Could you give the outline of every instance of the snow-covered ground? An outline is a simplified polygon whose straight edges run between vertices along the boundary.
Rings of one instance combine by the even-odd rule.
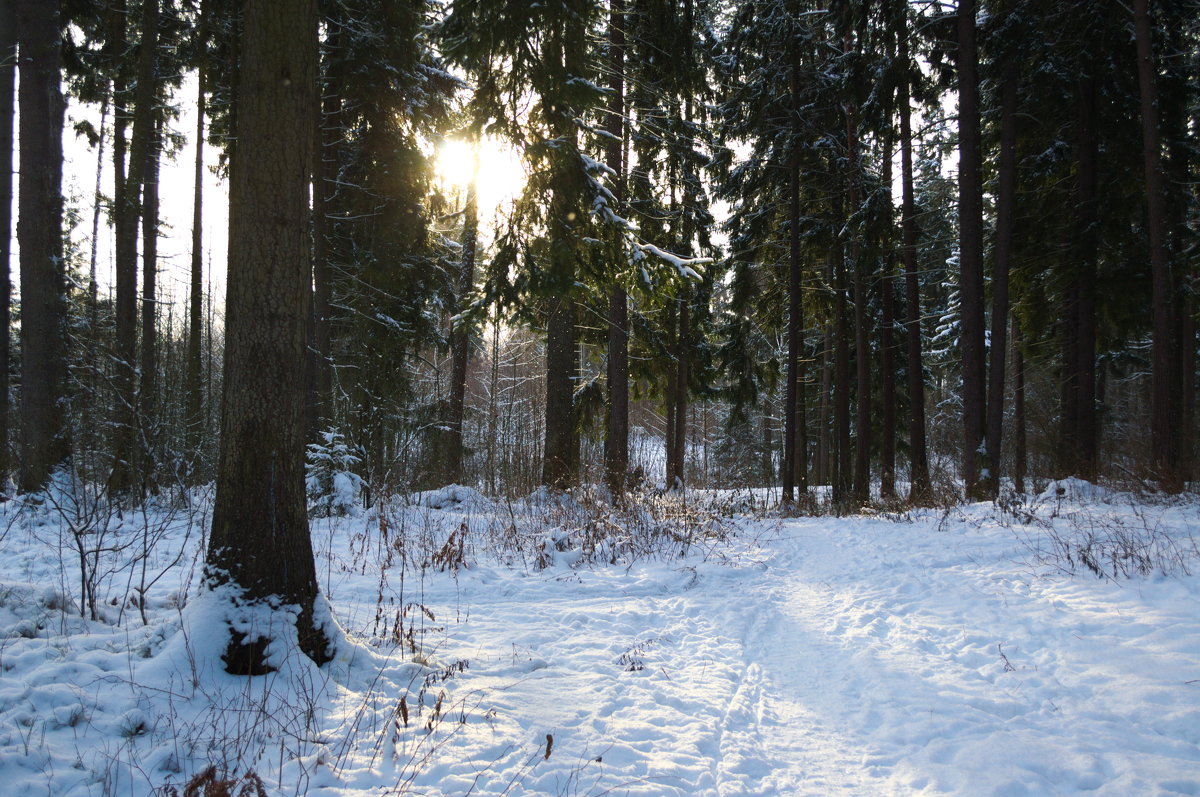
[[[4,509],[0,532],[0,781],[3,793],[69,795],[178,793],[211,763],[210,780],[230,777],[273,794],[567,795],[1200,794],[1200,581],[1183,571],[1200,567],[1191,533],[1200,526],[1200,507],[1190,501],[1152,501],[1065,482],[1026,504],[836,518],[716,517],[735,502],[701,499],[625,516],[596,505],[544,499],[495,504],[465,487],[414,496],[381,512],[313,521],[318,566],[332,613],[347,635],[336,660],[319,670],[299,656],[277,652],[277,674],[237,679],[220,671],[221,620],[196,590],[204,511],[109,516],[70,507],[77,538],[57,510]],[[99,557],[97,620],[81,618],[77,540],[119,550]],[[135,598],[145,583],[145,621]]]

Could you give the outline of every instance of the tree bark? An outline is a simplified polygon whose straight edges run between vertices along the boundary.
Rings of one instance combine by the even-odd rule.
[[[209,65],[207,55],[202,53],[199,64],[196,108],[197,122],[195,136],[196,150],[194,165],[193,209],[189,280],[189,303],[185,387],[185,403],[187,482],[194,486],[203,482],[200,466],[205,427],[202,374],[203,288],[203,198],[206,98]],[[202,2],[198,36],[201,47],[208,48],[208,2]]]
[[[13,230],[13,172],[17,39],[16,0],[0,0],[0,330],[4,330],[0,337],[0,479],[6,478],[10,470],[9,442],[10,388],[9,381],[10,353],[11,301],[11,242]]]
[[[1172,336],[1171,275],[1167,251],[1165,202],[1161,156],[1161,142],[1152,31],[1147,0],[1134,0],[1134,11],[1142,126],[1144,171],[1147,202],[1152,288],[1153,331],[1151,357],[1151,467],[1153,474],[1167,490],[1176,491],[1181,488],[1177,471],[1177,455],[1174,443],[1175,418],[1172,412],[1171,388],[1172,384]]]
[[[53,470],[67,459],[69,452],[62,403],[65,393],[66,367],[64,335],[66,314],[62,232],[62,139],[65,105],[61,90],[61,9],[58,0],[19,0],[16,27],[20,50],[19,87],[20,119],[19,196],[17,236],[20,253],[22,315],[21,332],[21,452],[19,488],[28,494],[45,488]]]
[[[153,491],[157,429],[157,375],[158,369],[157,346],[157,249],[159,202],[159,167],[163,121],[161,112],[156,109],[152,132],[147,147],[143,196],[142,225],[143,250],[141,334],[139,408],[139,425],[143,483]]]
[[[1001,468],[1008,318],[1009,312],[1009,277],[1015,216],[1016,178],[1016,123],[1018,76],[1015,61],[1009,56],[1004,64],[1001,91],[1001,140],[996,207],[996,231],[992,299],[991,340],[986,429],[988,478],[984,480],[983,487],[992,497],[998,494]]]
[[[577,477],[573,466],[577,459],[572,450],[577,444],[574,428],[574,414],[573,399],[577,336],[574,300],[567,295],[551,299],[551,307],[547,326],[546,367],[545,436],[542,484],[557,489],[567,489],[576,483]]]
[[[928,503],[932,497],[926,442],[924,385],[922,347],[920,285],[917,258],[917,229],[912,154],[910,79],[912,68],[910,64],[906,13],[900,13],[899,56],[904,72],[899,100],[902,195],[902,255],[905,269],[907,369],[910,415],[909,422],[910,502],[918,505]]]
[[[975,13],[976,0],[959,0],[957,16],[958,41],[959,145],[959,220],[962,392],[964,438],[962,474],[968,499],[982,497],[980,490],[981,460],[985,452],[985,390],[984,301],[983,269],[981,156]]]
[[[867,265],[862,254],[862,234],[852,230],[850,248],[853,265],[853,308],[856,372],[855,455],[852,494],[855,501],[864,505],[870,498],[871,418],[871,359],[866,314],[867,290]],[[854,95],[844,107],[846,119],[847,143],[847,216],[857,215],[860,190],[860,154],[858,110],[858,100]],[[847,27],[842,51],[848,56],[855,50],[854,33]]]
[[[245,7],[236,155],[232,165],[230,192],[230,230],[223,407],[216,498],[205,568],[209,585],[231,584],[241,591],[243,601],[262,603],[274,601],[299,607],[295,619],[300,650],[320,665],[332,656],[326,628],[313,617],[318,588],[308,527],[304,478],[305,396],[303,391],[305,331],[310,289],[308,188],[312,169],[312,146],[295,146],[295,140],[310,141],[316,102],[317,9],[315,0],[248,0]],[[226,669],[235,675],[268,671],[263,654],[269,639],[250,640],[233,630],[225,654]]]
[[[620,263],[614,263],[609,291],[606,375],[608,398],[608,414],[604,446],[605,480],[611,494],[615,497],[623,495],[628,468],[629,400],[628,324],[628,297],[619,277]],[[609,108],[604,127],[608,136],[605,152],[606,164],[616,176],[611,187],[615,213],[620,214],[624,197],[625,166],[624,161],[625,122],[624,81],[625,37],[625,0],[610,0],[608,31]],[[616,239],[610,255],[614,258],[622,257],[624,250],[617,235]]]
[[[672,437],[673,449],[669,458],[671,465],[668,474],[667,489],[684,489],[685,483],[688,396],[690,376],[690,317],[689,308],[690,290],[684,287],[678,300],[678,332],[676,340],[676,372],[672,383],[675,391],[672,401],[673,411],[672,418],[674,425]]]
[[[1096,400],[1096,290],[1099,219],[1097,181],[1099,150],[1097,135],[1098,120],[1096,78],[1090,74],[1080,81],[1080,143],[1077,196],[1078,229],[1076,266],[1078,270],[1077,321],[1078,338],[1076,376],[1076,439],[1075,475],[1090,481],[1097,477],[1098,431]]]
[[[789,267],[787,340],[787,361],[784,406],[784,446],[781,467],[782,495],[785,505],[795,501],[795,487],[800,456],[797,452],[799,432],[797,420],[798,411],[803,337],[803,307],[801,291],[801,276],[799,230],[800,200],[799,155],[794,151],[790,157],[788,195],[789,204],[788,217]],[[793,140],[793,147],[799,147],[799,140]],[[795,88],[795,69],[793,69],[793,85]]]
[[[821,350],[821,379],[818,405],[816,462],[814,478],[815,483],[821,485],[832,485],[831,451],[833,447],[831,441],[830,418],[833,364],[831,354],[833,346],[831,327],[826,323],[823,332]]]
[[[452,360],[446,457],[446,469],[443,475],[447,483],[461,483],[463,472],[465,399],[470,351],[471,330],[465,319],[457,318],[451,320],[450,343]],[[473,151],[474,166],[466,194],[458,279],[456,289],[457,298],[456,315],[468,310],[468,300],[474,284],[478,219],[477,181],[479,158],[477,141]]]
[[[1012,323],[1014,388],[1014,486],[1017,493],[1025,493],[1027,469],[1027,448],[1025,394],[1025,372],[1022,333],[1018,319],[1014,317]]]
[[[141,197],[148,151],[153,134],[155,95],[155,71],[159,0],[144,0],[141,21],[141,42],[139,46],[132,135],[129,146],[128,172],[121,192],[122,200],[116,209],[115,269],[116,273],[116,373],[114,379],[116,387],[114,462],[108,485],[110,494],[127,497],[135,488],[135,459],[139,456],[136,437],[138,400],[135,369],[137,362],[137,256],[138,224],[142,208]]]
[[[845,213],[840,193],[836,193],[834,200],[834,223],[835,235],[832,252],[834,300],[834,432],[834,465],[832,497],[835,503],[840,504],[851,498],[852,480],[850,418],[850,371],[849,334],[847,318],[847,298],[848,294],[845,258],[845,244],[840,233],[845,224]]]
[[[894,152],[889,141],[883,155],[882,189],[887,197],[887,235],[884,257],[884,270],[881,283],[882,318],[881,323],[881,401],[882,405],[881,422],[880,458],[881,499],[895,500],[896,388],[894,328],[895,324],[894,289],[895,265],[894,222],[894,207],[892,199],[892,160]]]
[[[339,142],[342,134],[342,87],[339,69],[334,64],[336,52],[342,47],[343,22],[336,20],[329,27],[324,48],[326,62],[318,111],[318,121],[314,130],[314,173],[312,194],[313,258],[313,301],[310,315],[311,331],[309,358],[310,371],[309,434],[314,438],[333,417],[333,385],[331,320],[332,286],[329,212],[335,198]]]

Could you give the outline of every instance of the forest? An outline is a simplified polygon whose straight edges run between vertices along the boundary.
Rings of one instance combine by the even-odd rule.
[[[1188,0],[385,0],[0,0],[0,400],[1,547],[14,556],[0,575],[0,664],[16,661],[3,640],[100,639],[140,622],[146,664],[134,708],[91,705],[86,715],[112,715],[129,747],[82,766],[105,793],[224,794],[239,789],[379,788],[365,773],[390,750],[396,793],[433,788],[442,744],[500,779],[482,792],[700,794],[971,792],[970,781],[927,779],[943,760],[865,766],[863,781],[797,782],[778,764],[797,751],[734,712],[721,721],[754,737],[761,771],[723,757],[714,782],[689,774],[670,792],[633,752],[616,785],[588,769],[597,752],[584,746],[574,767],[550,772],[554,722],[538,727],[537,747],[409,740],[410,704],[432,740],[451,711],[437,685],[465,674],[468,659],[433,653],[465,599],[509,618],[561,594],[547,589],[502,607],[484,585],[519,572],[576,572],[578,600],[605,589],[717,590],[728,578],[788,616],[797,604],[771,584],[843,583],[836,545],[875,573],[884,527],[980,535],[984,559],[1009,556],[1013,535],[1038,574],[1182,578],[1196,566],[1197,272],[1200,267],[1200,1]],[[21,707],[0,688],[0,750],[29,749],[39,720],[51,793],[74,794],[63,738],[81,720]],[[938,583],[936,543],[907,531],[885,544],[931,601],[958,588],[982,624],[1008,623],[973,597],[993,588]],[[368,751],[354,730],[334,758],[312,746],[314,706],[349,706],[395,731]],[[215,693],[275,672],[292,685],[253,704],[266,725],[217,727]],[[693,632],[630,620],[617,662],[630,673]],[[176,694],[169,668],[186,660],[193,673],[187,735],[143,687]],[[827,622],[868,636],[911,609],[898,591],[877,612]],[[1004,675],[1038,668],[982,636],[948,657],[960,663],[985,647]],[[1162,787],[1140,763],[1102,776],[1115,795]],[[1200,637],[1183,616],[1181,645],[1139,665],[1176,672]],[[485,635],[477,649],[512,649],[510,678],[555,666]],[[788,717],[769,675],[779,662],[754,654],[758,699]],[[895,687],[864,663],[839,695]],[[289,713],[316,672],[342,703],[304,692],[310,716]],[[761,556],[793,581],[736,580]],[[216,671],[199,677],[193,640],[212,635]],[[1057,782],[1038,771],[994,784],[996,794]],[[748,601],[757,648],[770,649],[766,610]],[[458,697],[462,728],[502,721]],[[901,737],[890,715],[869,722],[872,744]],[[1200,761],[1182,752],[1164,770],[1197,780]],[[653,562],[631,587],[604,566]],[[264,741],[210,758],[217,736]],[[786,650],[836,653],[794,631]],[[560,653],[578,667],[603,638]],[[1071,646],[1069,629],[1043,617],[1056,643]],[[1127,611],[1169,610],[1159,592]],[[467,793],[470,776],[458,771],[443,793]],[[394,692],[359,681],[374,666]],[[382,644],[406,663],[376,661]],[[1089,790],[1083,764],[1069,789]],[[851,530],[817,543],[817,528]]]
[[[341,441],[367,493],[461,483],[512,494],[600,481],[621,493],[631,473],[659,486],[778,486],[784,501],[806,503],[824,486],[838,508],[870,499],[930,501],[934,491],[994,497],[1001,485],[1062,476],[1147,480],[1177,491],[1190,480],[1194,456],[1197,50],[1195,3],[1168,2],[1121,16],[1094,3],[1028,4],[729,2],[479,2],[327,3],[320,6],[314,132],[292,131],[290,146],[312,148],[308,223],[311,285],[293,311],[305,315],[304,407],[307,442]],[[21,155],[27,203],[19,281],[0,286],[10,334],[0,351],[6,464],[21,491],[38,490],[61,463],[128,498],[214,479],[225,317],[202,227],[203,181],[195,181],[195,224],[164,229],[157,216],[161,193],[158,170],[191,139],[196,168],[226,177],[235,161],[241,15],[236,2],[67,2],[45,24],[40,75],[62,89]],[[437,160],[449,140],[456,158],[513,158],[502,206],[480,208],[473,186],[438,180]],[[56,170],[61,134],[87,142],[97,184],[65,200]],[[156,252],[163,236],[176,236],[191,262],[170,264],[181,290],[164,294]],[[4,152],[12,154],[14,105],[2,108]],[[185,103],[195,129],[179,127]]]

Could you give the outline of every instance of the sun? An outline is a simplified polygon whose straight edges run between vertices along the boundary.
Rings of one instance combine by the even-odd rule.
[[[505,143],[487,136],[478,143],[478,164],[471,143],[458,139],[448,139],[441,143],[436,154],[435,170],[438,178],[445,188],[465,189],[477,169],[476,186],[481,223],[519,195],[526,181],[526,169],[517,152]]]

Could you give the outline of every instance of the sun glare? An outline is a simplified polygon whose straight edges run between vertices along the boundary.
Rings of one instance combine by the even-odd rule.
[[[479,144],[477,191],[481,222],[496,213],[498,208],[515,198],[523,188],[526,178],[525,168],[515,150],[503,143],[486,137]],[[465,188],[470,182],[475,167],[474,154],[470,143],[460,140],[447,140],[439,147],[436,164],[437,175],[446,188]]]

